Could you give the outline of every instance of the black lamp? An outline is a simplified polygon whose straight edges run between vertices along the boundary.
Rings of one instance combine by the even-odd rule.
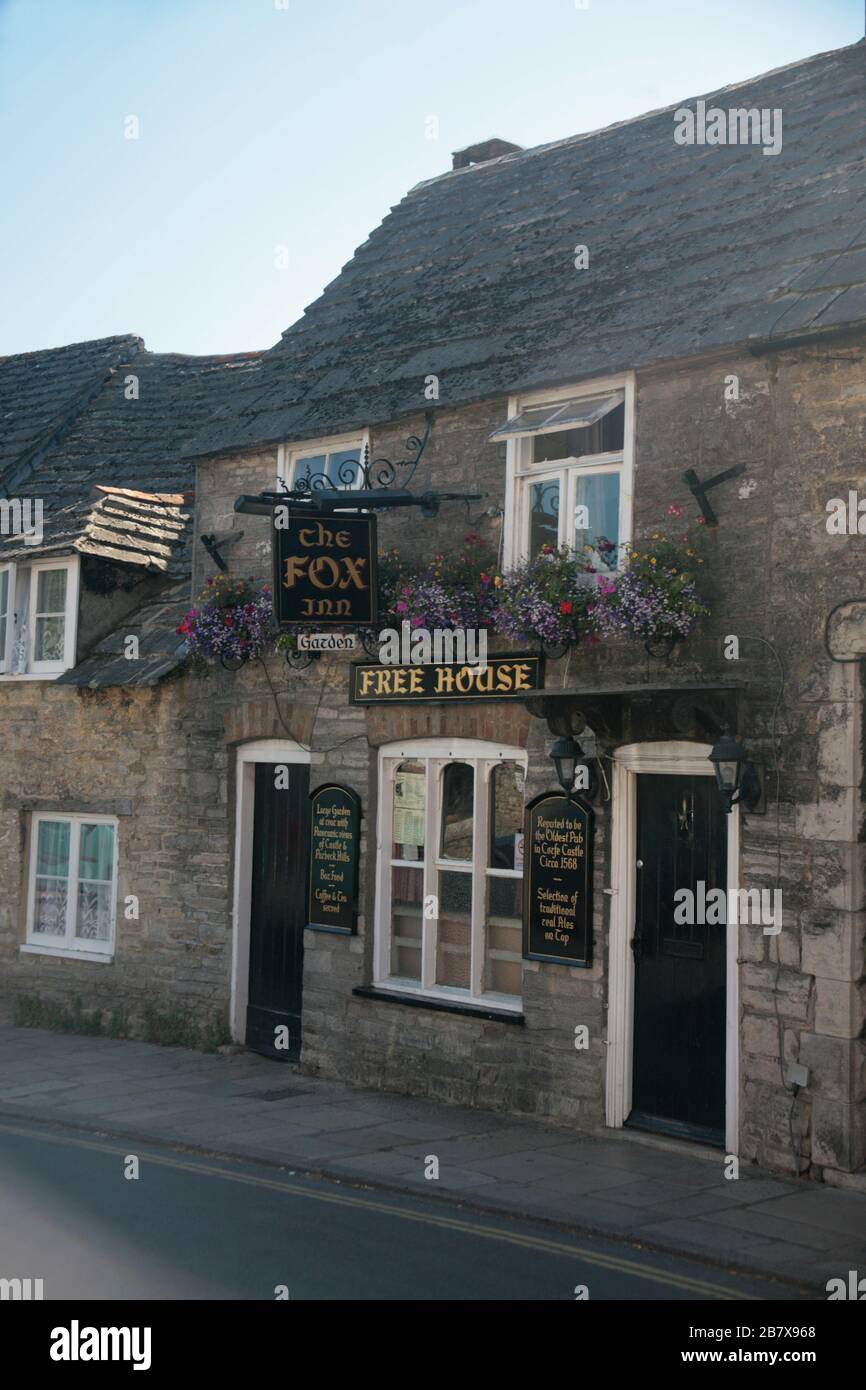
[[[583,785],[584,794],[591,800],[598,785],[593,766],[593,756],[585,754],[580,744],[570,734],[558,739],[550,751],[550,756],[555,766],[557,778],[566,795],[570,800],[573,794],[575,781],[579,768],[584,767],[587,771],[586,781]]]
[[[550,757],[554,764],[558,781],[568,797],[572,794],[577,765],[582,756],[582,751],[580,746],[572,736],[568,735],[557,740],[550,751]]]
[[[725,801],[726,814],[730,812],[735,804],[743,804],[751,811],[761,799],[761,785],[757,772],[746,751],[733,735],[725,731],[717,741],[709,755],[709,760],[713,763],[717,786]]]

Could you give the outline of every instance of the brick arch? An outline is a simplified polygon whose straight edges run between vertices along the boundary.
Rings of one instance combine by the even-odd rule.
[[[448,737],[474,739],[520,747],[526,747],[531,721],[529,711],[519,702],[500,702],[492,706],[474,705],[385,705],[367,708],[366,715],[368,744],[372,747],[409,738]]]
[[[314,711],[310,708],[281,700],[278,712],[273,698],[269,696],[244,702],[227,711],[224,716],[225,742],[230,745],[261,739],[285,739],[288,735],[304,747],[309,747],[312,738]]]

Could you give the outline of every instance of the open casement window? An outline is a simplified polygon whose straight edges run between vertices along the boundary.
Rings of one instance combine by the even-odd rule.
[[[113,954],[117,869],[117,828],[114,819],[97,816],[65,816],[39,813],[33,817],[30,859],[27,929],[27,947],[49,953],[109,957]]]
[[[283,479],[288,487],[297,487],[306,478],[325,477],[332,488],[358,489],[362,484],[360,464],[363,460],[368,435],[362,434],[335,437],[296,446],[281,446],[278,453],[278,487]]]
[[[383,751],[381,759],[382,795],[380,818],[378,914],[376,928],[376,984],[413,994],[516,1011],[521,1010],[523,834],[525,754],[520,750],[461,740],[447,740]]]
[[[614,571],[622,559],[622,547],[631,537],[631,491],[633,387],[630,380],[608,391],[585,395],[556,393],[548,401],[512,402],[510,418],[490,438],[507,441],[507,484],[505,562],[509,566],[535,557],[545,544],[555,547],[567,546],[579,552],[599,573]]]
[[[61,674],[75,664],[75,654],[79,577],[78,562],[76,558],[11,565],[0,571],[0,673],[10,677],[49,677]]]

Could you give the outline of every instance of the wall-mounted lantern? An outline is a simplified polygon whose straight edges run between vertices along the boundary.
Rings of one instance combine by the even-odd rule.
[[[748,810],[754,810],[762,798],[762,789],[759,775],[747,752],[734,736],[726,731],[720,736],[709,755],[709,760],[713,763],[717,786],[724,799],[726,813],[730,813],[734,805],[742,805]]]
[[[551,749],[549,755],[554,764],[557,778],[567,797],[571,799],[579,769],[584,768],[586,772],[584,788],[587,798],[591,799],[596,783],[593,766],[593,759],[585,754],[581,746],[570,734],[558,739]]]

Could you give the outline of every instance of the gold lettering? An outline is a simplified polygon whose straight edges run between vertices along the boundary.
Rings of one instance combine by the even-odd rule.
[[[409,694],[423,694],[424,687],[423,682],[423,675],[421,669],[413,666],[410,670],[410,685]]]
[[[497,669],[497,680],[496,689],[506,691],[512,689],[512,674],[508,665],[500,665]]]
[[[327,556],[317,556],[309,566],[309,580],[318,588],[323,589],[332,588],[339,581],[340,571],[336,561]],[[330,582],[324,582],[319,578],[324,566],[331,574]]]
[[[515,674],[514,686],[515,690],[522,690],[531,689],[531,683],[530,679],[531,669],[530,665],[526,663],[516,663],[514,668]]]
[[[299,579],[303,578],[305,568],[307,564],[307,557],[291,556],[285,560],[285,577],[282,585],[288,589],[292,588]]]
[[[344,531],[341,531],[336,534],[336,544],[342,548],[347,548],[350,544],[350,534]]]
[[[435,668],[436,681],[435,692],[438,693],[450,692],[453,688],[454,682],[454,671],[450,667],[444,666]]]
[[[339,588],[344,589],[349,587],[350,583],[354,583],[357,588],[361,590],[366,589],[367,585],[363,580],[360,573],[361,568],[366,565],[366,558],[362,557],[355,559],[347,557],[343,557],[343,564],[347,572],[347,578],[341,580]]]

